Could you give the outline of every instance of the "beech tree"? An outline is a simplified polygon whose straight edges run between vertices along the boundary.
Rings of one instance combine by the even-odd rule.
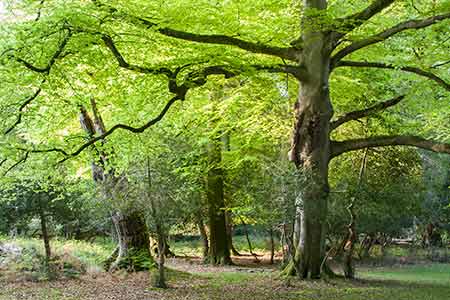
[[[74,97],[78,88],[87,94],[96,93],[96,89],[76,78],[90,77],[95,82],[112,81],[111,69],[112,63],[119,67],[117,86],[124,84],[133,87],[140,84],[141,76],[152,76],[154,85],[165,83],[166,89],[157,97],[169,99],[155,118],[127,117],[132,125],[119,122],[84,143],[55,140],[21,146],[15,160],[5,162],[10,168],[35,153],[50,153],[60,157],[60,162],[66,162],[121,130],[139,134],[162,120],[177,102],[185,99],[218,75],[226,78],[251,76],[259,72],[287,74],[298,83],[298,95],[295,103],[291,147],[289,158],[299,170],[304,184],[298,188],[303,205],[301,233],[293,264],[297,273],[302,278],[320,278],[325,254],[325,229],[329,192],[328,173],[330,160],[348,152],[369,148],[400,145],[417,147],[437,152],[450,153],[450,144],[432,139],[433,135],[423,136],[402,132],[385,135],[348,138],[345,128],[348,123],[377,115],[408,100],[410,93],[391,87],[376,104],[344,113],[333,119],[337,83],[334,76],[342,75],[346,68],[386,71],[405,74],[400,80],[411,84],[411,75],[433,82],[432,90],[439,90],[442,109],[447,109],[449,86],[446,71],[449,59],[447,51],[434,61],[433,55],[427,56],[426,46],[431,43],[434,49],[444,53],[447,46],[443,40],[448,27],[450,6],[447,0],[440,3],[410,3],[392,0],[355,1],[350,4],[343,1],[311,0],[297,1],[257,1],[213,3],[209,1],[188,1],[169,3],[155,0],[149,3],[93,0],[89,1],[32,1],[38,14],[5,32],[3,41],[16,32],[17,38],[3,44],[3,65],[11,81],[38,82],[39,86],[19,106],[15,117],[4,131],[10,133],[23,122],[22,117],[27,107],[38,99],[44,89],[49,94],[64,94],[64,87],[51,92],[51,83],[57,81],[67,89],[63,98]],[[414,49],[413,55],[400,55],[403,45],[417,44],[422,30],[429,30],[420,50]],[[422,93],[423,102],[438,96],[429,89]],[[22,78],[13,71],[27,69],[27,78]],[[102,100],[106,110],[109,102]],[[67,79],[67,73],[71,74],[72,81]],[[399,47],[393,41],[402,41]],[[147,84],[139,91],[146,91]],[[391,83],[400,83],[399,78]]]

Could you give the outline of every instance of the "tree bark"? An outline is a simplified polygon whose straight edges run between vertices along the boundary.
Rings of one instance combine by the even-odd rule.
[[[220,136],[212,136],[208,146],[208,160],[207,189],[208,217],[210,237],[209,254],[209,262],[213,264],[232,264],[229,247],[226,224],[224,190],[224,177],[223,170],[221,165],[222,159],[223,142]],[[221,98],[221,91],[219,91],[217,95],[212,95],[211,98],[213,107],[212,111],[214,112],[216,103],[217,100]],[[210,126],[215,122],[215,118],[213,115]]]
[[[207,177],[207,189],[208,213],[210,237],[209,258],[210,263],[215,264],[231,264],[231,261],[229,248],[226,228],[224,195],[223,188],[223,173],[220,166],[221,160],[221,145],[220,141],[214,140],[210,142],[209,159],[210,168]]]
[[[150,249],[148,230],[143,216],[140,212],[134,211],[122,211],[115,209],[111,214],[112,220],[115,230],[118,243],[119,249],[116,259],[113,263],[106,262],[104,267],[112,271],[118,268],[124,268],[130,270],[141,270],[143,266],[136,265],[133,256],[145,257],[150,260],[152,260]],[[98,152],[100,163],[92,162],[92,172],[94,181],[102,187],[105,198],[113,200],[117,198],[115,194],[123,192],[127,187],[126,178],[122,176],[117,176],[114,170],[105,171],[105,167],[108,163],[108,159],[106,153]],[[80,122],[81,126],[90,137],[103,134],[106,132],[105,126],[98,110],[94,99],[91,99],[91,106],[93,111],[94,121],[85,108],[81,106]]]
[[[202,241],[203,247],[203,251],[202,255],[204,260],[206,261],[208,259],[209,249],[209,243],[207,233],[205,229],[205,226],[203,222],[202,218],[199,218],[197,222],[197,224]]]
[[[160,225],[156,224],[156,228],[158,243],[158,271],[157,275],[155,279],[154,286],[160,288],[167,288],[166,280],[165,275],[165,265],[164,267],[165,262],[166,242],[166,237]]]
[[[298,167],[301,179],[305,183],[300,188],[303,201],[303,216],[301,224],[301,229],[305,241],[297,246],[295,263],[298,276],[302,278],[320,278],[322,261],[325,256],[325,235],[329,188],[328,181],[328,165],[330,157],[330,141],[329,137],[330,121],[333,113],[329,93],[330,55],[332,47],[330,35],[310,22],[310,17],[306,13],[302,20],[303,32],[301,37],[304,47],[301,61],[308,71],[309,75],[308,80],[301,82],[300,89],[295,111],[296,117],[290,158]],[[326,0],[305,0],[305,9],[313,11],[326,9]]]
[[[41,229],[42,233],[42,237],[44,244],[46,263],[48,264],[51,259],[51,253],[50,240],[47,227],[47,220],[46,213],[42,205],[41,195],[39,195],[39,212]]]
[[[132,213],[124,213],[117,211],[112,214],[112,219],[115,229],[117,235],[119,250],[115,261],[109,266],[108,270],[115,270],[119,268],[123,268],[134,271],[144,270],[145,267],[134,263],[133,256],[145,257],[150,260],[152,260],[149,247],[149,239],[148,230],[145,222],[140,214],[136,212]]]
[[[272,264],[274,263],[275,249],[274,232],[272,226],[269,230],[270,238],[270,264]]]

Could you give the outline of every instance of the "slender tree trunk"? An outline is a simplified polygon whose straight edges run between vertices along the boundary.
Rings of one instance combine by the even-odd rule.
[[[269,231],[270,237],[270,251],[271,249],[270,256],[270,264],[272,264],[274,263],[275,249],[274,232],[272,226]]]
[[[303,47],[301,62],[308,72],[308,80],[301,82],[300,89],[295,111],[296,117],[290,159],[297,165],[303,183],[300,187],[304,213],[301,224],[301,230],[304,234],[304,243],[300,243],[296,250],[296,268],[300,277],[320,278],[322,262],[325,256],[325,235],[329,188],[328,179],[328,165],[330,158],[330,140],[329,135],[331,118],[333,113],[329,93],[330,55],[332,48],[330,34],[320,28],[320,24],[310,24],[309,13],[315,14],[319,10],[326,9],[326,0],[304,0],[305,9],[310,11],[302,20],[303,25],[301,38]]]
[[[165,243],[166,238],[164,233],[160,225],[157,224],[156,227],[158,243],[158,273],[155,279],[154,286],[160,288],[167,288],[166,280],[165,275],[165,265],[164,267],[165,262],[166,242]]]
[[[203,222],[202,218],[199,218],[197,222],[197,224],[202,241],[203,247],[203,252],[202,254],[205,261],[208,259],[209,249],[209,243],[207,233],[205,229],[205,226]]]
[[[42,201],[40,197],[39,199],[39,210],[40,222],[42,234],[42,238],[44,243],[45,255],[47,264],[48,264],[51,258],[51,251],[49,233],[48,235],[47,220],[46,213],[42,205]]]
[[[350,215],[350,222],[347,227],[348,229],[347,241],[344,247],[344,276],[347,278],[353,279],[355,275],[355,270],[353,264],[354,245],[356,241],[357,237],[356,228],[356,216],[354,211],[354,207],[356,199],[353,196],[348,207],[348,211]],[[366,166],[368,152],[368,148],[366,148],[362,159],[356,190],[357,197],[361,187],[362,181]]]
[[[227,234],[228,244],[229,250],[233,255],[237,256],[241,256],[241,255],[235,248],[233,244],[233,224],[231,214],[228,210],[225,211],[225,215]]]
[[[253,249],[250,238],[249,239],[249,234],[247,225],[244,221],[242,217],[240,217],[241,222],[244,227],[244,231],[245,235],[248,245],[250,254],[255,258],[255,261],[259,263],[259,260],[257,256],[253,251]]]

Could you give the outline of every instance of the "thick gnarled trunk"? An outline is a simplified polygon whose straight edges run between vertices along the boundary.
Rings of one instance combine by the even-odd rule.
[[[105,268],[109,270],[114,270],[118,268],[124,268],[130,270],[142,270],[146,264],[144,260],[153,261],[151,256],[148,231],[144,217],[140,212],[123,212],[117,209],[113,209],[112,216],[112,221],[115,229],[118,242],[118,251],[114,251],[112,256],[105,263]],[[120,193],[124,193],[127,188],[127,181],[125,177],[114,174],[114,170],[106,171],[105,168],[108,162],[107,155],[102,152],[98,152],[100,163],[94,162],[92,164],[93,180],[102,188],[105,199],[120,199]],[[85,108],[81,106],[80,123],[82,127],[90,137],[103,134],[106,130],[102,119],[97,109],[94,98],[91,103],[94,119],[91,118]]]
[[[302,37],[303,49],[301,61],[308,73],[308,79],[301,83],[298,99],[295,110],[296,116],[292,147],[290,157],[299,169],[302,178],[301,195],[303,202],[303,215],[301,219],[301,237],[296,250],[295,260],[296,270],[299,276],[303,278],[319,278],[324,257],[325,226],[326,222],[329,187],[328,182],[328,166],[330,155],[330,141],[329,137],[330,123],[333,112],[329,96],[329,84],[331,41],[329,34],[321,31],[320,24],[311,24],[307,13],[303,20],[303,32]],[[305,0],[305,8],[313,14],[319,10],[326,8],[326,0]]]
[[[141,264],[136,261],[144,259],[151,260],[149,245],[149,237],[147,227],[145,221],[141,215],[137,213],[131,213],[127,214],[116,211],[112,215],[112,221],[114,225],[118,241],[118,252],[115,260],[108,269],[113,270],[120,268],[124,268],[129,270],[138,271],[145,269],[145,264]]]

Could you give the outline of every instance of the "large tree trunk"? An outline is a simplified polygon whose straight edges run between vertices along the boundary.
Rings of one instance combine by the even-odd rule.
[[[132,211],[122,211],[115,209],[112,213],[112,220],[115,229],[118,242],[118,251],[113,252],[116,257],[109,258],[105,263],[105,269],[114,270],[118,268],[124,268],[130,270],[141,270],[145,264],[140,264],[145,260],[152,261],[150,249],[148,230],[146,224],[144,216],[140,212]],[[120,195],[116,196],[117,193],[124,193],[128,187],[126,178],[122,176],[117,176],[114,170],[105,171],[105,167],[108,163],[107,154],[100,152],[98,153],[100,163],[96,162],[92,162],[92,170],[94,181],[102,187],[106,199],[121,199]],[[90,137],[103,134],[106,130],[102,119],[97,109],[95,101],[92,98],[91,103],[94,119],[93,121],[85,108],[81,106],[80,122],[82,127]]]
[[[329,189],[328,180],[328,165],[330,157],[330,141],[329,136],[330,122],[333,112],[329,96],[329,73],[331,45],[329,34],[321,31],[320,24],[311,24],[306,13],[303,19],[303,33],[301,37],[303,44],[301,63],[305,66],[308,72],[308,80],[301,83],[296,110],[296,118],[290,157],[298,167],[302,178],[301,195],[303,202],[303,217],[301,221],[301,231],[304,236],[304,242],[300,243],[296,250],[296,269],[300,277],[320,278],[325,249],[325,230]],[[326,8],[326,0],[305,0],[305,8],[314,14],[318,11]]]
[[[149,245],[149,237],[146,224],[142,216],[138,212],[126,214],[117,211],[112,214],[112,220],[116,231],[118,242],[118,252],[115,261],[107,269],[114,270],[120,268],[124,268],[129,270],[138,271],[145,269],[145,266],[138,263],[132,258],[139,256],[139,260],[143,258],[151,259]]]
[[[226,227],[223,179],[223,172],[220,165],[221,161],[221,153],[222,147],[220,139],[212,139],[210,143],[208,152],[210,166],[207,177],[207,191],[208,213],[210,236],[209,259],[210,263],[215,264],[231,264],[230,254]]]

